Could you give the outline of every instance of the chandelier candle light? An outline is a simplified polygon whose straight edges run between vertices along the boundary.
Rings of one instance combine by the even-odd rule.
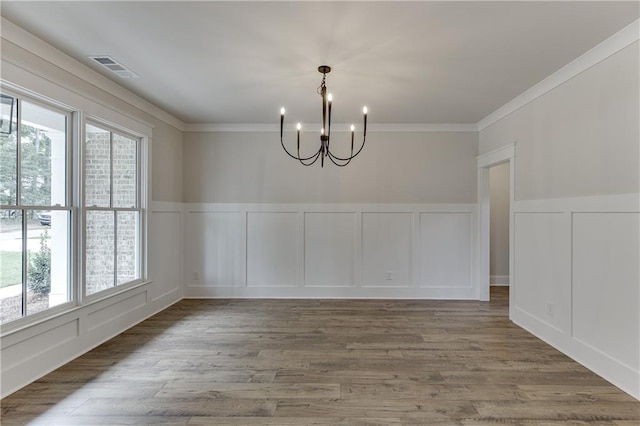
[[[281,145],[287,154],[305,166],[311,166],[320,158],[321,167],[324,167],[324,158],[326,157],[335,165],[341,167],[345,166],[362,151],[366,140],[367,120],[367,106],[363,107],[363,137],[362,144],[358,150],[354,153],[354,148],[355,126],[351,125],[350,129],[351,135],[351,147],[350,156],[346,157],[340,157],[333,154],[330,150],[331,122],[332,104],[332,95],[328,93],[325,82],[326,76],[331,70],[330,66],[324,65],[318,66],[318,71],[323,74],[322,82],[317,91],[322,99],[322,127],[320,133],[320,146],[317,152],[308,157],[300,157],[300,135],[302,126],[299,122],[297,125],[297,146],[296,155],[291,154],[285,146],[283,139],[283,135],[285,108],[281,108],[280,133]]]

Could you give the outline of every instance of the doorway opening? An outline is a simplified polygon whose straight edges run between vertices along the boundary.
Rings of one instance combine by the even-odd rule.
[[[508,294],[509,300],[514,300],[514,296],[517,286],[513,272],[513,217],[515,156],[515,142],[482,155],[477,158],[478,174],[478,243],[478,299],[488,302],[491,298],[490,284],[508,283]],[[501,239],[506,231],[506,243],[502,238],[501,249],[496,246],[496,241],[493,245],[494,250],[492,254],[491,233],[492,210],[494,203],[498,214],[493,216],[493,220],[503,222]],[[491,174],[496,174],[494,188],[501,198],[507,198],[500,201],[492,203],[491,184]],[[507,204],[508,214],[505,221],[504,204]],[[497,183],[506,176],[509,183],[503,182]],[[495,256],[493,264],[494,268],[492,273],[492,255]],[[509,303],[510,317],[513,304]],[[508,254],[505,262],[505,248]],[[494,166],[496,171],[492,172]],[[508,196],[504,193],[506,189]]]
[[[509,228],[510,206],[510,172],[509,161],[489,168],[489,205],[490,227],[489,250],[490,256],[489,279],[491,300],[499,299],[508,303],[509,297]]]

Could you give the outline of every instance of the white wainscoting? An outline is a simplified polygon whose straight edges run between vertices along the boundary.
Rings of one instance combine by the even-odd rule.
[[[181,266],[182,232],[182,205],[178,203],[160,203],[154,202],[149,210],[148,221],[148,282],[73,308],[54,317],[3,334],[0,341],[2,362],[1,383],[2,397],[6,396],[68,362],[176,302],[182,298]]]
[[[304,216],[304,262],[305,282],[306,286],[320,286],[351,287],[355,286],[356,275],[355,271],[356,259],[356,246],[357,230],[356,214],[347,212],[306,212]]]
[[[511,319],[515,322],[611,382],[636,398],[640,398],[640,198],[638,194],[515,202],[513,207],[514,215],[513,282],[511,288]]]
[[[468,243],[474,241],[474,215],[468,212],[460,213],[420,213],[420,286],[427,287],[466,288],[472,280],[473,246]]]
[[[406,212],[363,212],[361,216],[362,220],[362,254],[361,258],[362,278],[362,287],[410,287],[413,283],[412,275],[413,251],[413,214]]]
[[[389,298],[435,298],[478,299],[478,293],[474,280],[474,261],[476,204],[185,204],[185,298],[262,297]]]
[[[246,263],[247,275],[246,286],[251,287],[295,287],[298,281],[300,256],[299,243],[299,214],[295,212],[247,212],[246,216],[247,240],[247,248]]]
[[[573,310],[572,314],[573,338],[579,342],[598,351],[632,369],[638,370],[640,359],[640,342],[639,291],[640,281],[639,266],[640,252],[639,247],[640,213],[573,213]]]
[[[182,203],[175,203],[153,202],[149,218],[148,234],[149,243],[148,272],[149,280],[153,282],[152,302],[156,303],[164,299],[176,301],[182,299],[182,272],[183,222]]]

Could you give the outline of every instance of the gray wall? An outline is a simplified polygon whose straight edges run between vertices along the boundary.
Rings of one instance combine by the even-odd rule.
[[[371,133],[361,154],[348,167],[340,168],[332,165],[305,167],[287,156],[281,147],[277,133],[185,133],[184,152],[184,193],[186,202],[205,202],[228,203],[246,202],[263,203],[476,203],[476,162],[478,134],[474,132],[385,133]],[[303,134],[303,146],[317,146],[317,135]],[[348,133],[335,134],[334,146],[347,141]]]
[[[490,178],[490,276],[509,276],[509,183],[509,177],[510,167],[508,162],[494,167],[489,170]]]
[[[144,110],[122,100],[64,69],[44,60],[28,50],[3,38],[1,42],[2,55],[4,60],[17,63],[21,66],[37,69],[39,74],[46,75],[51,82],[63,87],[72,88],[77,93],[89,100],[98,100],[100,104],[112,106],[113,110],[149,125],[153,127],[152,136],[152,163],[151,168],[152,172],[151,197],[152,201],[160,201],[181,202],[183,189],[182,180],[182,171],[183,165],[182,156],[183,132]],[[62,54],[52,50],[49,54],[57,60],[71,64],[76,62]],[[28,82],[34,81],[31,88],[38,93],[41,84],[37,85],[32,77],[25,74],[21,80]],[[55,99],[55,89],[50,96]],[[96,75],[96,79],[107,79]],[[2,72],[3,77],[7,78],[6,73]]]
[[[639,41],[631,45],[592,67],[480,132],[479,151],[484,153],[516,141],[516,163],[515,200],[527,200],[639,192],[640,186],[640,158],[639,143],[640,111],[638,99],[639,89]]]
[[[480,132],[481,153],[515,142],[515,200],[513,204],[513,252],[510,319],[610,381],[635,397],[640,399],[640,276],[639,190],[640,186],[640,92],[639,75],[640,43],[637,40]]]
[[[152,200],[156,201],[183,202],[183,132],[157,119],[154,121],[152,155]]]

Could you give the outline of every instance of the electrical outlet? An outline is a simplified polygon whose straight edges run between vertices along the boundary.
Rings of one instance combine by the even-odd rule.
[[[193,271],[192,278],[192,280],[196,281],[199,280],[199,272],[197,271]]]
[[[393,271],[386,271],[386,280],[388,281],[392,281],[393,279]]]
[[[554,303],[550,302],[547,302],[546,305],[546,312],[548,316],[553,317],[554,317],[555,311],[555,307]]]

